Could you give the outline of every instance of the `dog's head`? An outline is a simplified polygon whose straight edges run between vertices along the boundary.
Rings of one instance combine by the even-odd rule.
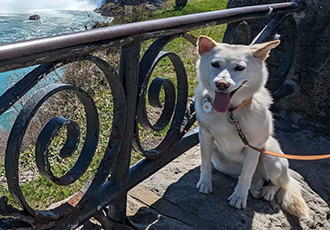
[[[241,45],[232,45],[216,42],[212,39],[206,36],[200,36],[197,43],[197,48],[200,58],[198,61],[197,65],[199,80],[204,86],[207,89],[215,93],[214,98],[214,109],[219,112],[227,112],[230,105],[237,106],[245,100],[253,95],[260,87],[265,85],[267,80],[268,74],[264,62],[268,55],[271,49],[276,47],[281,42],[278,40],[249,46]]]

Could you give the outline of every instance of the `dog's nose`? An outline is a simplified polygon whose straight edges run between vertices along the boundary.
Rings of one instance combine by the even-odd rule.
[[[223,81],[216,81],[216,87],[220,90],[225,90],[229,88],[230,84],[230,83]]]

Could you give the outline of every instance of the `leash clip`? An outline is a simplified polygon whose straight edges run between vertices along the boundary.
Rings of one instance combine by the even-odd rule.
[[[231,110],[228,120],[228,122],[236,127],[237,131],[241,132],[242,131],[240,127],[239,122],[234,116],[232,111]]]
[[[240,125],[239,126],[239,121],[234,117],[233,112],[230,112],[230,114],[228,120],[229,123],[235,126],[238,132],[238,134],[240,138],[245,145],[249,145],[249,143],[246,137],[242,131]]]

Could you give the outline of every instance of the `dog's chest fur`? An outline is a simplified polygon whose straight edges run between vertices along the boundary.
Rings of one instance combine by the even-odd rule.
[[[214,110],[207,114],[201,109],[201,106],[197,105],[200,103],[195,104],[200,108],[196,108],[196,114],[199,124],[199,125],[203,127],[204,131],[206,131],[213,137],[218,149],[225,155],[233,160],[237,161],[241,161],[242,154],[241,154],[245,146],[244,145],[238,135],[235,127],[228,122],[229,114],[220,114],[215,111]]]
[[[203,109],[202,101],[209,92],[200,84],[196,91],[196,113],[197,119],[201,128],[212,136],[219,151],[225,156],[233,161],[241,162],[244,156],[243,152],[246,147],[240,138],[237,131],[236,127],[229,123],[228,119],[229,117],[229,113],[219,113],[213,110],[207,114]],[[259,98],[264,99],[267,95],[258,95],[264,91],[260,91],[255,94],[251,104],[234,111],[234,115],[237,119],[244,134],[251,143],[257,145],[264,143],[272,132],[272,118],[267,106],[260,106]]]
[[[199,119],[199,124],[202,124],[203,128],[207,130],[213,137],[216,145],[219,150],[225,155],[232,160],[237,161],[241,161],[242,157],[243,157],[242,153],[245,146],[242,142],[237,133],[237,131],[234,126],[229,123],[228,120],[229,117],[228,114],[216,114],[217,112],[213,111],[209,114],[200,116],[197,112],[198,121]]]

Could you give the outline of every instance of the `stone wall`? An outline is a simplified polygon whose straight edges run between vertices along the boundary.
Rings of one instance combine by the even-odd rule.
[[[306,0],[307,7],[304,13],[297,17],[298,27],[298,33],[296,59],[296,65],[294,75],[292,78],[301,88],[301,92],[300,96],[285,103],[286,107],[289,112],[296,112],[304,116],[312,119],[316,119],[330,126],[330,121],[327,117],[330,112],[330,43],[329,41],[330,37],[330,13],[330,0]]]
[[[309,121],[316,121],[330,127],[330,119],[327,118],[330,113],[330,41],[330,0],[300,0],[306,3],[306,11],[294,15],[297,23],[297,30],[298,34],[295,53],[296,61],[293,73],[288,77],[300,87],[300,93],[294,97],[289,97],[279,100],[275,105],[276,109],[284,115],[288,115],[302,118]],[[285,2],[285,0],[281,1],[277,0],[230,0],[228,4],[229,8],[233,7],[273,3]],[[252,20],[249,23],[252,29],[251,34],[251,40],[256,34],[268,19]]]

